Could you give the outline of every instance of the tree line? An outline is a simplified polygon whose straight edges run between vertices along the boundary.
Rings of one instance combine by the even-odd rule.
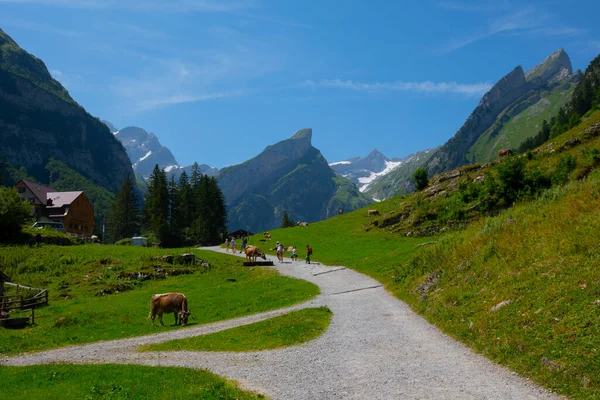
[[[536,135],[525,140],[518,148],[518,152],[522,153],[537,147],[549,140],[563,133],[577,125],[581,122],[582,118],[600,108],[600,55],[598,55],[585,70],[580,80],[576,86],[569,102],[558,110],[557,115],[553,116],[549,122],[544,120],[541,128]]]
[[[111,242],[141,234],[153,242],[158,241],[165,247],[178,247],[197,244],[208,245],[218,244],[226,233],[226,223],[227,213],[224,198],[215,178],[202,174],[197,163],[195,163],[189,176],[184,170],[177,181],[173,177],[168,181],[166,172],[155,165],[148,182],[147,191],[141,206],[134,178],[129,176],[124,179],[120,190],[115,197],[108,222],[109,238]]]

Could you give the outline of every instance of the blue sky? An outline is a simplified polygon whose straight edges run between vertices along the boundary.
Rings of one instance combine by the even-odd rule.
[[[566,48],[575,69],[584,69],[600,51],[600,1],[578,1],[574,7],[563,1],[516,2],[506,1],[378,1],[155,0],[0,0],[0,26],[29,52],[44,60],[50,71],[90,113],[119,127],[134,125],[155,133],[183,166],[197,161],[219,167],[240,163],[262,151],[268,145],[287,138],[300,128],[313,127],[313,143],[330,162],[363,155],[376,147],[390,157],[399,157],[444,143],[457,131],[489,87],[519,64],[527,70],[561,47]]]

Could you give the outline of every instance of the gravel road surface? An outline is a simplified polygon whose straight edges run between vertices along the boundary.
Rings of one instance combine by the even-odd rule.
[[[444,334],[412,311],[408,306],[385,291],[379,282],[352,270],[337,266],[325,266],[317,263],[307,264],[303,261],[278,263],[275,257],[270,257],[281,274],[307,280],[319,286],[321,294],[313,300],[292,307],[228,321],[140,337],[89,344],[0,359],[0,365],[28,365],[58,362],[103,364],[108,363],[172,366],[204,369],[239,382],[243,388],[254,390],[276,399],[549,399],[558,397],[482,357]],[[327,305],[334,312],[330,327],[321,337],[305,344],[278,350],[243,353],[223,352],[137,352],[139,345],[205,334],[255,322],[302,308]],[[207,249],[223,252],[219,247]]]

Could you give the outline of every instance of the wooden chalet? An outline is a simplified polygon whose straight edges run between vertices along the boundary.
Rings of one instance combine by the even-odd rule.
[[[20,180],[15,187],[22,198],[30,202],[33,206],[32,215],[38,220],[42,218],[46,218],[51,221],[62,222],[66,232],[79,235],[84,235],[88,236],[92,235],[95,222],[91,205],[85,194],[81,191],[58,192],[51,188],[26,180]]]

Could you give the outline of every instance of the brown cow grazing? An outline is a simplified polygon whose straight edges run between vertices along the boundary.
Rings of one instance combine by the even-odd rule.
[[[498,155],[499,157],[512,156],[513,154],[512,150],[510,149],[501,149],[500,151],[499,149]]]
[[[157,314],[162,327],[164,324],[162,318],[162,314],[174,313],[175,319],[175,325],[180,324],[183,326],[187,325],[189,315],[191,314],[188,308],[187,300],[184,294],[177,293],[168,293],[164,294],[156,294],[152,296],[151,303],[151,312],[147,318],[152,319],[153,326]]]
[[[265,255],[258,247],[251,245],[250,245],[246,247],[246,258],[247,260],[256,262],[256,257],[260,257],[265,260],[267,259]]]
[[[380,212],[378,210],[372,209],[373,210],[368,210],[368,215],[380,215]]]

